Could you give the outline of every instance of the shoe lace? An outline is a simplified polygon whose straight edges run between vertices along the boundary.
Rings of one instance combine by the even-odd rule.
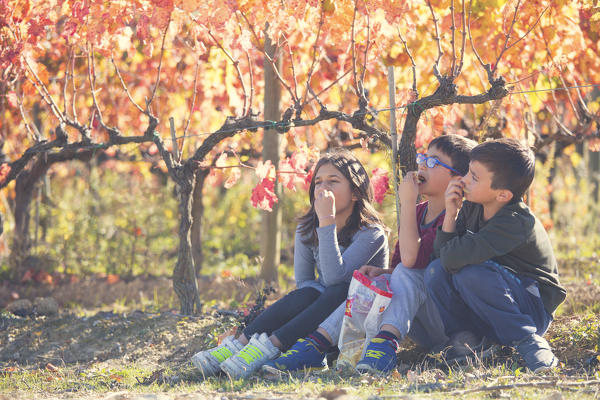
[[[367,350],[365,354],[365,358],[372,358],[379,359],[382,357],[386,354],[384,351],[374,350]]]
[[[261,359],[264,355],[262,351],[258,347],[248,344],[235,356],[243,359],[248,365],[252,363],[257,360]]]
[[[218,348],[211,352],[210,351],[210,355],[214,357],[220,362],[221,362],[228,358],[232,356],[233,354],[230,349],[224,346],[223,346],[219,348]]]

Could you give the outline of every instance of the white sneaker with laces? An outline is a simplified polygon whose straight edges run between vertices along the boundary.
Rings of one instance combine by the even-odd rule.
[[[192,356],[191,361],[192,363],[205,377],[214,375],[220,372],[220,364],[224,361],[232,356],[242,349],[244,345],[232,336],[227,336],[220,345],[208,350],[201,351]]]
[[[240,378],[246,378],[259,369],[269,361],[275,359],[280,355],[280,351],[277,347],[273,345],[266,333],[254,334],[250,339],[248,344],[236,354],[221,363],[220,368],[231,377],[235,379]]]

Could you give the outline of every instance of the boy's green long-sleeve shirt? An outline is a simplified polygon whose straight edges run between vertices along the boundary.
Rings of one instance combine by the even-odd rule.
[[[465,266],[471,264],[479,264],[488,260],[494,261],[515,273],[533,278],[538,281],[541,298],[547,311],[552,314],[556,308],[566,298],[566,292],[559,282],[557,264],[549,238],[542,224],[522,201],[506,205],[487,221],[483,221],[483,206],[465,200],[457,218],[456,232],[448,233],[439,229],[434,242],[434,255],[439,257],[444,268],[450,273],[455,273]]]

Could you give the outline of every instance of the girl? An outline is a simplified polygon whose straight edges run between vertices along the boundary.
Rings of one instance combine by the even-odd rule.
[[[234,378],[247,377],[267,362],[279,356],[281,352],[312,331],[345,300],[353,271],[366,264],[384,267],[388,265],[388,246],[385,229],[380,217],[372,206],[373,192],[368,175],[360,161],[347,151],[338,150],[322,157],[316,165],[309,189],[310,209],[299,221],[295,236],[294,269],[297,288],[268,308],[246,327],[238,338],[228,337],[217,347],[198,353],[192,357],[192,362],[205,376],[212,375],[222,370]],[[315,268],[319,277],[315,280]]]

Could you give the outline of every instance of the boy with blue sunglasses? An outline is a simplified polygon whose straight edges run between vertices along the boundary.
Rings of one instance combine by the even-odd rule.
[[[444,217],[444,195],[448,184],[453,177],[463,175],[468,169],[470,151],[477,143],[458,135],[443,135],[432,140],[426,155],[419,154],[417,158],[418,170],[407,173],[399,188],[401,206],[399,237],[391,263],[392,269],[364,265],[359,271],[372,278],[382,274],[390,274],[390,286],[394,296],[384,314],[379,334],[370,343],[366,352],[367,356],[356,366],[360,369],[388,371],[395,367],[397,342],[408,334],[421,345],[428,348],[444,343],[446,338],[439,314],[433,303],[428,299],[423,280],[424,269],[431,260],[434,236]],[[323,368],[325,354],[338,343],[346,304],[342,304],[312,333],[303,339],[299,339],[287,352],[263,367],[267,372],[282,371],[292,371]],[[378,355],[382,344],[386,347],[388,357],[384,360],[368,356]],[[426,196],[428,201],[416,205],[419,194]]]
[[[446,192],[446,215],[434,242],[435,254],[438,258],[427,268],[426,285],[429,293],[439,310],[448,336],[462,335],[465,330],[505,345],[513,345],[523,358],[527,367],[535,373],[543,372],[556,366],[558,362],[546,340],[542,337],[551,323],[555,309],[565,298],[567,291],[560,285],[557,264],[549,238],[543,226],[521,199],[532,182],[535,169],[535,157],[530,149],[514,139],[499,139],[484,142],[472,150],[469,171],[465,177],[453,179]]]

